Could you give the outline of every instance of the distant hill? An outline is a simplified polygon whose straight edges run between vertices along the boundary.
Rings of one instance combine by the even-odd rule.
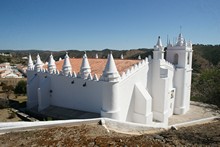
[[[220,62],[220,45],[209,45],[195,44],[197,45],[193,45],[193,49],[195,52],[196,53],[200,54],[201,56],[207,60],[213,65],[215,66],[219,64]]]
[[[30,54],[32,55],[32,59],[35,60],[38,53],[39,55],[40,53],[41,59],[44,62],[48,61],[49,57],[52,52],[53,55],[55,60],[59,60],[59,58],[64,58],[64,57],[67,51],[70,58],[82,58],[83,55],[85,51],[74,50],[60,51],[52,51],[34,50],[1,50],[0,53],[9,53],[13,56],[11,58],[7,57],[3,57],[0,59],[0,63],[3,62],[20,63],[26,64],[26,61],[22,60],[22,57],[28,57],[29,53]],[[86,51],[88,58],[95,58],[95,55],[98,54],[99,58],[107,58],[108,53],[112,52],[115,59],[120,58],[121,54],[123,54],[124,58],[127,59],[137,59],[140,54],[143,59],[148,56],[151,55],[152,55],[152,49],[149,49],[143,48],[141,49],[122,50],[114,50],[106,49],[99,51],[101,50],[90,50]]]
[[[208,45],[196,44],[192,46],[194,51],[193,56],[193,66],[194,72],[199,72],[204,69],[220,64],[220,45]],[[0,63],[8,61],[9,62],[13,63],[17,63],[28,64],[26,63],[27,61],[26,60],[22,60],[22,57],[27,57],[29,53],[30,54],[32,55],[33,60],[36,59],[36,55],[39,53],[43,62],[49,61],[48,60],[48,59],[52,51],[55,60],[57,60],[60,58],[64,58],[65,54],[66,51],[62,51],[34,50],[1,50],[0,53],[8,53],[12,54],[12,58],[10,57],[1,57],[0,59]],[[90,58],[94,58],[96,53],[98,54],[99,58],[107,58],[108,52],[109,54],[111,50],[112,51],[114,58],[120,58],[121,54],[123,54],[125,59],[137,59],[140,54],[143,60],[146,56],[147,57],[152,54],[153,49],[141,48],[143,49],[118,50],[111,49],[97,50],[90,50],[86,51],[88,57]],[[74,50],[67,50],[68,53],[71,58],[73,57],[76,58],[80,58],[84,55],[84,51]]]

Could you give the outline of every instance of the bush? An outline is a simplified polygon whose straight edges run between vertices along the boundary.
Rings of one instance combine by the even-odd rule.
[[[197,94],[194,96],[194,100],[202,101],[203,102],[213,104],[218,106],[219,108],[220,106],[220,69],[216,67],[217,68],[208,69],[202,72],[201,74],[195,82],[194,80],[193,86],[195,89]]]
[[[15,88],[14,93],[17,94],[26,94],[26,86],[27,82],[23,80],[22,80],[18,82]]]

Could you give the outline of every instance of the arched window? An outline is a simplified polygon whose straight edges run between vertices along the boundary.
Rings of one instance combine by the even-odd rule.
[[[178,54],[175,54],[174,57],[174,65],[177,65],[178,63]]]
[[[190,57],[190,53],[188,51],[187,56],[187,64],[189,64]]]

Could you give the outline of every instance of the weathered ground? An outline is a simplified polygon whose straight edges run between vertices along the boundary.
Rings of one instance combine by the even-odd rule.
[[[103,126],[95,124],[75,126],[57,127],[45,129],[10,133],[0,135],[0,146],[138,146],[199,146],[220,146],[220,120],[216,120],[209,123],[192,126],[179,128],[178,130],[170,130],[154,134],[132,135],[123,134],[112,131],[108,132]]]
[[[8,108],[4,108],[6,109],[0,109],[0,122],[12,122],[21,121],[21,119],[13,112]]]
[[[8,122],[21,121],[22,119],[17,116],[12,110],[13,107],[18,108],[24,107],[25,106],[26,98],[27,100],[26,96],[17,96],[16,98],[14,94],[12,94],[10,95],[10,99],[6,99],[6,95],[0,91],[0,122]]]

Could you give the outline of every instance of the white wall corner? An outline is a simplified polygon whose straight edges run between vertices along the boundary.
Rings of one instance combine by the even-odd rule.
[[[50,94],[51,96],[50,89],[50,80],[47,76],[47,78],[41,77],[42,78],[40,82],[37,94],[38,94],[38,111],[40,111],[46,108],[50,105]]]
[[[134,93],[135,91],[135,99],[134,110],[133,121],[138,123],[147,124],[151,124],[152,122],[153,117],[152,114],[152,98],[148,92],[145,88],[141,83],[136,83],[134,87],[135,88]]]

